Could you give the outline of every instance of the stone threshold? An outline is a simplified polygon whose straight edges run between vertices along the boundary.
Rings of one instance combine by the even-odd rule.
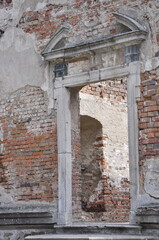
[[[74,223],[71,225],[54,225],[54,227],[56,234],[98,234],[116,234],[121,235],[119,234],[128,235],[140,235],[142,227],[138,225],[136,225],[125,223],[126,224],[118,223],[120,224],[112,223],[106,223],[104,222],[100,223],[94,222],[96,223],[81,222],[77,222],[79,223]]]
[[[64,228],[73,227],[71,228],[78,227],[106,227],[121,228],[141,228],[141,226],[136,224],[122,223],[116,223],[100,222],[76,222],[74,223],[73,223],[69,225],[56,225],[55,223],[54,227],[57,228]]]
[[[159,237],[143,236],[137,235],[139,236],[131,235],[110,235],[92,234],[47,234],[45,235],[41,235],[29,236],[24,239],[27,240],[159,240]]]

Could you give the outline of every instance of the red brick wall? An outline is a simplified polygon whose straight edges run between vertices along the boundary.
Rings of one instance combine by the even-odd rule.
[[[111,185],[108,177],[103,178],[103,184],[104,188],[103,195],[104,203],[105,210],[103,213],[102,219],[105,221],[110,222],[129,222],[130,204],[130,183],[128,179],[127,178],[123,178],[121,183],[121,187],[119,188],[116,187]]]
[[[115,78],[117,79],[105,81],[96,83],[95,84],[91,84],[86,86],[81,89],[81,92],[88,94],[89,94],[103,98],[105,97],[111,101],[111,100],[114,102],[118,102],[122,101],[127,102],[127,79],[121,78]]]
[[[3,141],[0,142],[3,146],[3,150],[0,157],[0,166],[2,175],[1,177],[0,186],[4,188],[5,192],[11,196],[14,201],[28,201],[32,200],[52,202],[57,196],[57,148],[56,125],[55,123],[56,119],[53,113],[48,113],[47,103],[47,99],[44,92],[38,87],[32,87],[28,86],[19,90],[6,99],[0,101],[0,125],[3,132]]]
[[[143,188],[144,171],[143,166],[146,159],[158,158],[159,154],[159,78],[158,73],[159,69],[157,67],[157,69],[147,72],[141,74],[141,99],[138,103],[138,107],[139,127],[139,151],[140,163],[140,167],[141,175],[140,173],[141,180],[142,190]]]

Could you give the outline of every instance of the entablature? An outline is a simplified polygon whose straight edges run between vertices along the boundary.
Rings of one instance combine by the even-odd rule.
[[[141,31],[137,30],[135,31],[129,32],[106,37],[105,38],[96,40],[97,41],[88,42],[72,46],[49,51],[50,52],[43,52],[42,55],[46,61],[56,61],[62,59],[69,59],[73,57],[78,57],[80,56],[92,54],[92,52],[98,52],[96,53],[110,51],[110,47],[112,51],[112,49],[117,49],[128,46],[133,45],[139,44],[144,40],[146,39],[146,34],[148,33]]]

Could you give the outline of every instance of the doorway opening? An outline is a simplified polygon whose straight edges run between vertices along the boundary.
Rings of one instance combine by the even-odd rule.
[[[74,90],[72,95],[75,100],[75,94],[78,101],[78,108],[76,105],[76,117],[73,117],[72,124],[74,131],[72,131],[72,137],[74,144],[72,145],[73,151],[73,218],[77,220],[77,218],[85,222],[93,222],[122,223],[129,222],[130,204],[130,188],[129,165],[128,132],[127,94],[127,77],[123,77],[86,85],[79,89]],[[75,111],[75,101],[74,102],[74,108],[71,109]]]

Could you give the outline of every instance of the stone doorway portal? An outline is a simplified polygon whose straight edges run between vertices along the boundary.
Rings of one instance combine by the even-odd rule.
[[[77,129],[74,128],[74,122],[78,121],[78,117],[75,117],[76,107],[76,101],[71,97],[71,92],[86,85],[103,81],[112,80],[121,77],[127,77],[128,101],[128,116],[129,144],[130,190],[131,205],[130,210],[130,223],[136,223],[136,212],[138,201],[139,178],[138,163],[138,127],[137,106],[136,101],[140,96],[140,48],[142,43],[146,38],[147,32],[142,25],[129,17],[115,12],[114,14],[118,22],[126,27],[124,31],[117,34],[108,36],[103,38],[84,42],[80,44],[70,45],[68,40],[69,34],[69,27],[62,27],[50,41],[42,53],[43,57],[49,62],[48,69],[50,70],[48,74],[50,80],[49,85],[53,90],[52,96],[54,100],[54,105],[57,110],[57,123],[58,145],[58,208],[57,215],[58,219],[57,223],[60,225],[69,225],[73,223],[72,214],[74,210],[74,204],[72,201],[72,190],[73,192],[72,177],[73,164],[74,158],[72,148],[72,140]],[[57,63],[67,68],[64,73],[61,69],[58,75],[57,71]],[[58,48],[57,45],[63,38],[67,41],[62,41],[63,45]],[[72,115],[72,110],[74,107],[74,115]],[[56,70],[53,73],[52,69]],[[76,143],[78,144],[79,138]]]

